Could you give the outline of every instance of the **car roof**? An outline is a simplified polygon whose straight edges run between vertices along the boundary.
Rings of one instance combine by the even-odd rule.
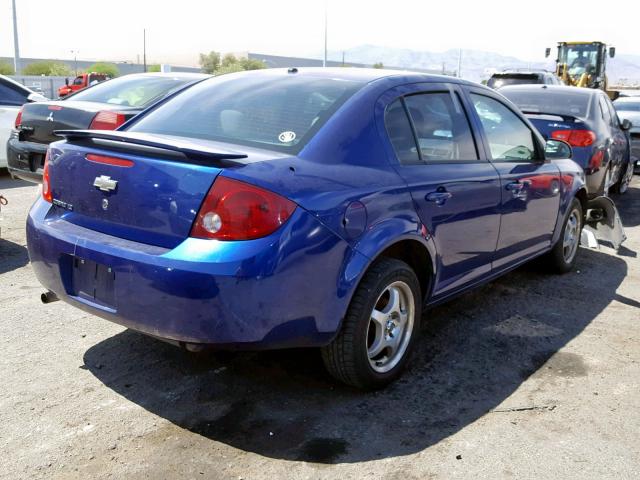
[[[501,75],[522,74],[551,74],[553,73],[546,70],[526,69],[515,69],[513,70],[506,70],[498,72],[494,72],[492,75]]]
[[[563,93],[578,94],[582,94],[586,96],[591,96],[597,94],[601,90],[561,85],[524,84],[522,85],[508,85],[500,88],[500,92],[518,91],[525,92],[534,93],[538,92],[542,93],[547,92]]]
[[[247,75],[280,76],[284,74],[293,74],[301,76],[357,81],[364,83],[370,83],[386,79],[393,80],[394,83],[443,82],[473,85],[478,87],[478,84],[457,78],[449,76],[401,70],[363,68],[323,67],[291,67],[289,68],[282,68],[264,69],[238,72],[228,75]]]
[[[640,96],[626,96],[622,97],[618,97],[614,102],[615,103],[640,103]]]
[[[211,75],[203,73],[189,72],[146,72],[144,73],[135,73],[131,74],[123,75],[117,78],[144,77],[168,77],[188,79],[203,79],[211,77]]]

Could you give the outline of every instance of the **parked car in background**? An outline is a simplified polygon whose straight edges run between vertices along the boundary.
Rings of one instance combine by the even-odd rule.
[[[620,119],[625,119],[631,121],[631,126],[629,131],[631,150],[631,161],[634,166],[634,170],[636,173],[640,173],[640,96],[634,96],[630,97],[621,97],[614,101],[613,104]]]
[[[563,82],[554,73],[543,70],[506,70],[501,72],[497,72],[492,75],[487,82],[487,86],[491,88],[498,89],[508,85],[529,84],[563,85]]]
[[[35,92],[30,89],[6,76],[0,75],[0,168],[7,168],[7,152],[6,147],[7,141],[14,126],[16,116],[22,105],[29,102],[44,101],[48,99],[40,94]]]
[[[92,72],[90,73],[84,73],[79,75],[70,83],[68,78],[65,79],[65,85],[58,88],[58,96],[62,98],[96,84],[111,79],[107,74]]]
[[[627,132],[631,123],[627,120],[620,121],[607,94],[603,90],[563,86],[531,85],[502,87],[499,92],[517,105],[546,139],[558,139],[566,141],[573,147],[573,160],[582,166],[587,176],[587,186],[590,197],[607,194],[610,190],[615,193],[625,193],[633,175],[633,166],[630,160],[630,146]]]
[[[90,129],[111,130],[115,129],[152,104],[183,88],[209,77],[205,74],[183,73],[147,73],[123,76],[94,86],[59,101],[51,101],[25,105],[15,117],[15,125],[7,145],[9,173],[13,176],[36,182],[41,182],[45,155],[49,143],[60,139],[53,133],[60,129]]]
[[[338,379],[361,388],[381,387],[399,376],[419,333],[423,307],[438,304],[541,255],[557,272],[568,272],[575,263],[587,202],[583,170],[569,158],[572,149],[563,142],[545,140],[512,104],[490,89],[455,78],[383,70],[303,68],[262,70],[224,75],[203,81],[142,113],[118,131],[66,131],[66,140],[52,144],[47,155],[42,194],[27,218],[28,253],[38,279],[50,291],[44,299],[59,298],[90,313],[193,350],[205,347],[258,349],[292,347],[321,347],[325,366]]]

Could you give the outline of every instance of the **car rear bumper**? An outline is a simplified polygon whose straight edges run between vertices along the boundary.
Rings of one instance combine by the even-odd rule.
[[[151,246],[114,237],[66,222],[58,208],[39,198],[27,218],[27,236],[30,259],[37,277],[44,287],[52,291],[62,300],[86,311],[135,330],[172,341],[238,348],[272,348],[318,346],[328,343],[338,329],[357,279],[347,279],[342,266],[350,256],[358,255],[341,239],[301,208],[297,209],[287,223],[274,234],[262,239],[239,242],[224,242],[189,238],[173,249]],[[79,262],[97,266],[93,285],[88,285]]]
[[[12,176],[36,183],[42,183],[42,174],[46,152],[48,148],[48,144],[20,141],[16,135],[12,134],[7,143],[7,150],[8,170]]]

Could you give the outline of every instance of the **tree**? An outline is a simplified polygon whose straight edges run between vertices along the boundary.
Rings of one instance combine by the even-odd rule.
[[[0,62],[0,74],[5,75],[12,75],[15,73],[13,67],[9,64],[5,62]]]
[[[161,67],[160,64],[151,64],[153,65],[149,65],[147,69],[148,72],[159,72],[161,71]]]
[[[222,57],[221,66],[224,68],[228,68],[232,66],[233,65],[238,63],[238,59],[233,54],[227,53],[229,54],[225,54],[223,58]]]
[[[212,51],[207,54],[200,54],[199,62],[202,69],[205,73],[213,74],[219,69],[220,65],[220,53]]]
[[[112,78],[116,78],[119,74],[119,69],[115,64],[111,63],[102,62],[98,62],[94,64],[87,68],[86,72],[89,73],[95,72],[96,73],[102,73],[107,75]]]
[[[252,70],[265,69],[266,67],[265,63],[263,61],[255,59],[244,58],[239,61],[240,65],[241,65],[243,70]]]
[[[27,65],[22,69],[22,74],[27,75],[31,75],[60,76],[68,76],[72,74],[71,69],[66,64],[58,62],[48,61],[42,61],[38,62],[34,62]]]
[[[384,67],[383,63],[381,62],[377,62],[373,64],[373,68],[376,69],[383,69]]]

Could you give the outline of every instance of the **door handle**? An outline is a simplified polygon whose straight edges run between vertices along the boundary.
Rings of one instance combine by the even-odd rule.
[[[426,195],[426,200],[435,203],[439,206],[443,205],[446,201],[452,197],[452,193],[445,191],[435,191],[437,192],[432,192]]]

